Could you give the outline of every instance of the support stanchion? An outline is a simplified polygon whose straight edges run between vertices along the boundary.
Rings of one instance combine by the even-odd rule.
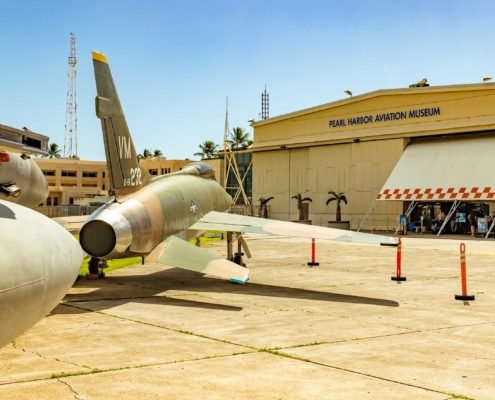
[[[311,262],[306,263],[309,267],[318,266],[319,266],[319,263],[315,261],[316,247],[315,243],[315,239],[313,237],[312,241],[311,250]]]
[[[468,295],[467,292],[467,278],[466,265],[465,244],[461,242],[460,247],[460,253],[461,275],[461,279],[462,295],[455,295],[455,299],[458,300],[465,300],[463,301],[471,300],[475,300],[475,296],[473,295]]]
[[[402,247],[400,235],[398,238],[399,243],[397,247],[396,270],[396,275],[395,277],[391,277],[391,280],[400,282],[402,281],[406,281],[406,277],[401,276],[401,245]]]

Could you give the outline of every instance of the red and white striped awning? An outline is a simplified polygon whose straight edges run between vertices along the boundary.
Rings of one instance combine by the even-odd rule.
[[[473,201],[495,200],[495,135],[491,137],[478,137],[458,139],[426,140],[410,144],[405,150],[385,184],[377,196],[377,200],[420,201],[452,201],[456,200]]]

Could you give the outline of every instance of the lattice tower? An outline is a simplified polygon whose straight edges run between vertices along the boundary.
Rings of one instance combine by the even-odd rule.
[[[67,74],[68,78],[67,100],[66,107],[66,121],[65,126],[64,149],[64,157],[77,157],[77,113],[76,90],[76,73],[77,75],[76,66],[77,62],[76,53],[76,37],[72,32],[70,35],[70,54],[68,58],[69,69]]]
[[[244,189],[243,184],[243,178],[241,178],[235,155],[231,148],[229,138],[228,108],[228,97],[226,103],[226,116],[225,120],[224,141],[223,147],[224,153],[224,157],[226,165],[226,173],[224,183],[224,187],[227,191],[227,189],[235,190],[235,193],[233,197],[233,203],[231,204],[235,204],[241,195],[244,202],[241,204],[250,205],[250,201]],[[235,178],[234,186],[228,186],[228,180],[231,170]],[[244,178],[247,174],[247,170],[244,176]]]
[[[266,86],[265,84],[265,89],[263,93],[262,94],[262,108],[261,119],[268,119],[269,117],[269,95],[266,90]]]

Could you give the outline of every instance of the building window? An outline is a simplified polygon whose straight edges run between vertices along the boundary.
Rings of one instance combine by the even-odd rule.
[[[102,190],[105,190],[105,184],[102,185]]]
[[[105,178],[105,174],[106,175],[104,170],[102,173],[102,177]]]
[[[61,175],[63,176],[61,177],[75,177],[77,176],[77,172],[75,171],[62,171]]]
[[[158,175],[158,170],[156,169],[150,169],[149,171],[150,175]]]
[[[51,170],[52,171],[43,171],[43,174],[46,176],[55,176],[55,171]]]
[[[47,206],[51,206],[52,205],[51,198],[52,197],[47,197],[46,202],[47,202]]]
[[[162,168],[161,171],[162,175],[171,173],[171,168]]]
[[[83,171],[83,177],[87,177],[96,178],[97,176],[97,172],[91,172]]]
[[[58,206],[58,197],[53,197],[53,206]]]
[[[82,187],[97,187],[97,184],[82,184]]]

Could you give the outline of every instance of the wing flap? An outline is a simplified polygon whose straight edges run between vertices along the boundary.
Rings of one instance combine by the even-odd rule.
[[[146,262],[154,262],[165,265],[189,270],[229,280],[236,283],[246,283],[249,278],[249,270],[243,267],[193,245],[172,235],[154,249],[146,258]]]
[[[246,233],[266,234],[277,236],[287,236],[353,242],[397,246],[398,244],[398,239],[394,237],[328,228],[317,226],[300,224],[291,222],[273,220],[254,217],[231,214],[218,212],[210,212],[193,224],[189,229],[228,231]]]

